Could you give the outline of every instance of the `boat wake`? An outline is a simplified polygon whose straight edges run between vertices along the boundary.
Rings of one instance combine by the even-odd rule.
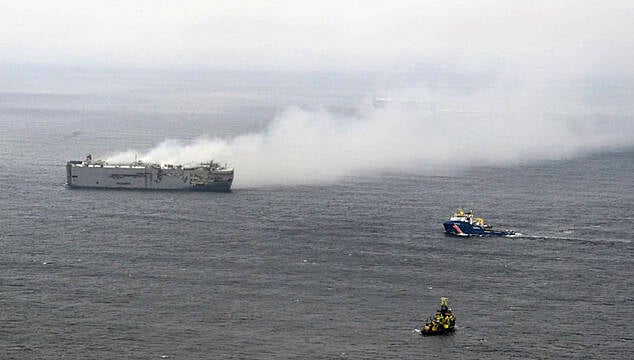
[[[629,244],[633,243],[631,239],[592,239],[577,237],[556,236],[540,235],[522,235],[518,237],[525,239],[535,240],[554,241],[558,241],[579,242],[583,243],[604,244],[612,244],[616,243]]]

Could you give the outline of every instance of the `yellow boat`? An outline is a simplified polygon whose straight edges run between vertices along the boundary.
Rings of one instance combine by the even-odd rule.
[[[428,319],[426,323],[422,328],[420,333],[424,336],[431,335],[436,335],[448,333],[453,331],[455,327],[456,318],[452,310],[448,305],[448,298],[444,297],[441,297],[441,306],[432,317]]]

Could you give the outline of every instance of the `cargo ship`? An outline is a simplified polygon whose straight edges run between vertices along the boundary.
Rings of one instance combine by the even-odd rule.
[[[92,156],[88,155],[85,160],[71,160],[66,163],[67,186],[73,188],[139,189],[156,190],[190,190],[213,191],[230,191],[234,176],[234,169],[219,164],[213,161],[192,166],[150,163],[139,161],[126,164],[112,164],[102,160],[92,160]]]
[[[451,216],[449,220],[443,223],[444,229],[447,234],[458,236],[513,236],[517,235],[515,231],[509,230],[494,230],[492,226],[486,223],[483,218],[475,217],[473,211],[466,212],[461,208]]]

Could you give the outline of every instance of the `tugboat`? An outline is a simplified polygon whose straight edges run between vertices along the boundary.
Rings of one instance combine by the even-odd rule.
[[[446,334],[454,331],[456,319],[454,313],[453,315],[452,309],[448,307],[448,298],[444,297],[440,297],[441,304],[440,309],[436,311],[434,315],[426,321],[426,323],[420,331],[421,336]]]
[[[443,223],[444,229],[447,234],[458,236],[512,236],[516,235],[515,231],[509,230],[493,230],[492,226],[485,223],[484,219],[475,216],[472,210],[466,213],[461,207],[457,212],[452,215],[449,220]]]

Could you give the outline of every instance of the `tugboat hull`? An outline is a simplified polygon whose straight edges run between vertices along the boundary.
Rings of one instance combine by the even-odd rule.
[[[440,328],[436,330],[425,330],[425,328],[421,329],[421,330],[420,334],[423,336],[427,336],[440,335],[453,333],[454,329],[454,325],[448,328],[449,329]]]
[[[469,222],[461,221],[447,221],[443,223],[443,225],[446,233],[451,235],[460,236],[510,236],[515,235],[515,231],[500,231],[488,230],[482,227],[483,226],[473,225]]]

